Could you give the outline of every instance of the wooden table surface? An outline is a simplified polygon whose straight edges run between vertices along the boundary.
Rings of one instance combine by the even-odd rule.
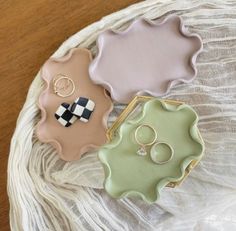
[[[106,15],[121,9],[138,1],[132,0],[121,0],[117,1],[109,0],[47,0],[36,0],[32,1],[24,0],[8,0],[0,2],[1,15],[0,20],[0,46],[1,50],[0,61],[0,98],[1,102],[0,119],[0,210],[0,230],[3,231],[9,230],[9,208],[8,197],[6,192],[7,176],[7,165],[10,141],[15,128],[16,120],[25,100],[28,89],[34,77],[45,60],[58,48],[60,44],[70,36],[88,25],[98,20],[102,17]]]

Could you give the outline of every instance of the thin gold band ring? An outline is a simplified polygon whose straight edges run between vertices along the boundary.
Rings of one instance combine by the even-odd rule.
[[[75,89],[75,85],[72,79],[68,77],[67,76],[62,74],[59,74],[55,76],[53,80],[54,88],[54,93],[61,97],[66,97],[70,96],[74,93]],[[59,89],[58,83],[62,80],[64,80],[62,79],[66,80],[71,83],[72,87],[71,91],[67,94],[63,94],[59,92],[61,91],[58,91],[62,89]],[[55,79],[57,76],[61,76],[59,78]],[[63,86],[62,90],[64,88]]]
[[[147,154],[146,147],[146,146],[150,146],[150,145],[154,144],[157,138],[157,133],[155,129],[149,125],[145,124],[142,124],[138,126],[135,131],[134,138],[135,136],[135,140],[140,146],[140,147],[137,152],[137,154],[143,156]],[[138,138],[138,132],[139,132],[141,128],[144,128],[142,127],[146,127],[148,128],[152,130],[150,131],[152,131],[154,135],[153,140],[152,140],[149,142],[145,143],[141,142]]]
[[[167,163],[172,160],[172,159],[174,155],[174,150],[171,146],[171,145],[165,142],[160,142],[162,141],[158,142],[157,142],[151,147],[150,154],[152,161],[156,163],[157,164],[163,164]],[[158,153],[156,153],[156,150],[155,150],[158,145],[164,145],[170,150],[170,154],[169,157],[165,160],[161,161],[157,160]]]
[[[135,139],[137,143],[141,146],[149,146],[153,144],[153,142],[154,144],[157,138],[157,133],[155,129],[149,125],[147,124],[142,124],[138,126],[135,131]],[[150,129],[152,130],[150,131],[152,131],[154,135],[153,140],[147,143],[142,143],[138,138],[138,132],[139,132],[141,128],[144,128],[142,127],[146,127]]]

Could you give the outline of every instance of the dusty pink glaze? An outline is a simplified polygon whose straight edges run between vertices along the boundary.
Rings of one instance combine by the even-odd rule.
[[[110,97],[108,97],[103,87],[96,85],[89,79],[88,68],[92,58],[90,52],[86,49],[75,48],[63,57],[58,59],[49,59],[42,68],[41,75],[46,84],[46,88],[41,94],[39,98],[39,106],[42,113],[42,117],[37,127],[37,134],[39,139],[43,142],[51,143],[57,150],[61,158],[68,161],[79,159],[81,155],[100,146],[106,142],[106,137],[107,119],[108,115],[112,109],[112,103]],[[54,116],[55,111],[62,102],[72,103],[78,96],[89,98],[95,102],[95,109],[88,122],[84,123],[78,120],[69,127],[64,127],[58,122]],[[60,74],[64,74],[71,78],[74,82],[76,87],[75,92],[71,96],[64,98],[58,96],[54,93],[52,80],[55,75]]]
[[[162,21],[154,20],[153,21],[142,18],[135,20],[125,31],[117,32],[119,31],[108,30],[99,35],[97,42],[98,49],[98,53],[94,60],[90,65],[89,70],[91,78],[95,83],[103,85],[110,92],[113,99],[118,102],[123,103],[127,103],[132,99],[134,95],[140,95],[146,93],[155,96],[160,96],[166,94],[172,86],[181,82],[189,82],[193,80],[196,75],[196,65],[195,67],[196,58],[202,48],[202,44],[201,39],[198,35],[189,33],[184,26],[180,17],[172,15],[166,18]]]

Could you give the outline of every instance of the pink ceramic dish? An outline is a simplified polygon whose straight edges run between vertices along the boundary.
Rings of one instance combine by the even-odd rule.
[[[127,103],[136,95],[141,95],[146,93],[155,96],[161,96],[167,93],[171,87],[181,82],[189,82],[193,80],[197,73],[196,66],[196,59],[202,48],[202,42],[200,37],[196,34],[188,32],[184,25],[182,19],[178,16],[172,15],[162,20],[151,20],[140,18],[136,20],[124,31],[120,31],[108,30],[100,34],[97,40],[98,54],[90,65],[89,70],[91,78],[95,83],[103,85],[111,94],[111,97],[116,101],[122,103]]]
[[[46,84],[44,91],[40,94],[39,101],[39,107],[41,110],[42,117],[37,126],[37,134],[40,141],[52,144],[56,149],[61,158],[68,161],[79,159],[81,155],[102,145],[107,141],[106,135],[107,123],[107,119],[108,115],[112,109],[112,103],[110,98],[106,93],[104,88],[93,83],[89,77],[88,68],[92,58],[90,52],[86,49],[75,48],[71,50],[64,57],[56,59],[52,58],[47,61],[42,68],[41,75]],[[54,114],[59,106],[64,102],[71,104],[79,97],[85,97],[91,99],[95,104],[95,108],[87,123],[78,120],[69,127],[65,127],[57,121]],[[67,97],[63,98],[54,93],[54,84],[53,79],[58,74],[62,74],[67,76],[72,79],[75,85],[75,90],[73,94]]]

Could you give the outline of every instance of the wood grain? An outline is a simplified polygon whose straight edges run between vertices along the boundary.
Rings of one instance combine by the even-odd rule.
[[[9,205],[6,191],[7,177],[7,163],[9,152],[10,141],[14,130],[18,114],[24,103],[29,86],[39,69],[44,62],[58,47],[61,43],[73,34],[95,21],[106,15],[139,1],[131,0],[110,1],[94,0],[36,0],[32,1],[24,0],[2,0],[0,3],[1,14],[0,21],[0,46],[1,50],[0,61],[0,98],[1,102],[0,119],[0,193],[0,223],[1,231],[9,230]]]

